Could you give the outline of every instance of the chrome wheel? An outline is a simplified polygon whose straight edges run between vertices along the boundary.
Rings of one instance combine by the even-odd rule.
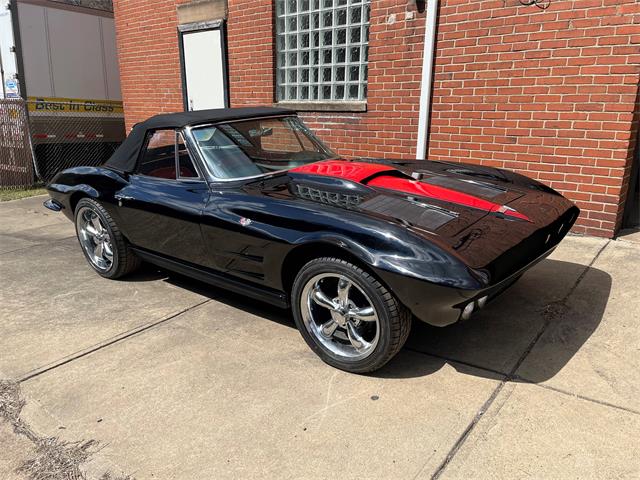
[[[101,271],[107,271],[113,266],[113,246],[111,237],[108,230],[99,215],[92,209],[88,207],[81,207],[76,216],[76,226],[80,243],[88,259],[95,268]]]
[[[314,276],[304,286],[300,300],[302,319],[307,330],[321,347],[343,360],[352,361],[362,360],[370,355],[375,349],[379,341],[380,329],[378,314],[372,302],[360,286],[345,276],[337,273],[327,273]]]

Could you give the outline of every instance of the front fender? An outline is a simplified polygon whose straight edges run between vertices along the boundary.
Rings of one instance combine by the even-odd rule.
[[[295,244],[301,245],[318,243],[333,246],[347,252],[376,271],[389,272],[395,276],[388,277],[403,276],[443,286],[467,290],[476,290],[485,286],[482,276],[472,270],[459,259],[434,243],[414,235],[407,229],[396,228],[391,229],[387,226],[386,230],[377,230],[376,235],[366,238],[354,238],[328,231],[316,232],[301,237]]]

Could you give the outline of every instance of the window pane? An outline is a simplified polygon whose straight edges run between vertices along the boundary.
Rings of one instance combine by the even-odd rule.
[[[138,172],[140,174],[159,178],[172,179],[176,179],[175,147],[176,139],[176,134],[174,130],[158,130],[150,134],[148,134],[146,148],[139,161]]]
[[[350,61],[353,62],[359,62],[360,60],[360,47],[354,47],[350,49]]]
[[[293,17],[289,17],[287,24],[289,31],[296,31],[297,29],[297,17],[295,16],[291,16]]]
[[[361,38],[360,31],[361,31],[360,27],[350,28],[351,35],[350,33],[350,39],[351,43],[356,43],[360,42]]]
[[[349,91],[348,98],[350,100],[357,100],[359,94],[358,89],[358,85],[352,85],[349,85],[349,88],[348,93]]]
[[[351,9],[351,23],[354,24],[360,23],[362,19],[362,10],[360,6],[358,6]]]
[[[313,100],[334,101],[359,101],[366,100],[366,70],[368,59],[367,47],[369,28],[370,0],[275,0],[276,8],[277,100],[309,101]]]
[[[349,69],[349,80],[352,81],[357,81],[359,80],[359,76],[360,68],[357,66],[351,66]]]
[[[331,47],[332,43],[333,33],[331,30],[328,30],[323,33],[323,42],[322,46],[325,47]]]
[[[323,27],[331,27],[333,24],[333,14],[332,10],[327,12],[323,13]]]

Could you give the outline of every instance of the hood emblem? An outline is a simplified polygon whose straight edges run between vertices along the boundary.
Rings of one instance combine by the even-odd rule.
[[[252,220],[248,218],[242,217],[239,222],[241,226],[245,227],[249,226],[252,222]]]

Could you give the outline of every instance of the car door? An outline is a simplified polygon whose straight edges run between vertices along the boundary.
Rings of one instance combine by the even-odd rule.
[[[243,190],[242,185],[217,185],[212,192],[203,214],[202,227],[203,236],[208,252],[208,259],[207,266],[223,273],[261,284],[265,281],[265,264],[268,260],[266,253],[273,244],[274,239],[269,237],[268,232],[262,230],[262,226],[250,218],[265,211],[268,207],[262,198],[252,196]]]
[[[279,120],[260,119],[243,121],[241,127],[237,124],[203,127],[201,134],[194,134],[199,138],[203,162],[212,174],[211,193],[202,216],[202,231],[204,242],[209,254],[206,266],[228,275],[269,287],[278,287],[279,278],[274,281],[274,272],[279,272],[279,263],[289,247],[278,235],[287,231],[285,219],[279,220],[279,200],[263,191],[271,181],[260,178],[262,171],[241,147],[252,150],[258,141],[261,147],[296,151],[299,146],[293,133],[286,137],[287,132],[280,124]],[[285,224],[283,228],[273,227],[279,224]],[[257,137],[263,134],[268,140]],[[270,135],[275,130],[278,135]],[[283,183],[279,178],[275,183]]]
[[[202,264],[206,256],[200,226],[200,218],[209,194],[209,187],[192,158],[186,146],[181,132],[173,129],[162,129],[149,132],[139,156],[136,172],[130,175],[128,185],[115,194],[122,228],[128,239],[133,245],[162,255],[196,264]]]

